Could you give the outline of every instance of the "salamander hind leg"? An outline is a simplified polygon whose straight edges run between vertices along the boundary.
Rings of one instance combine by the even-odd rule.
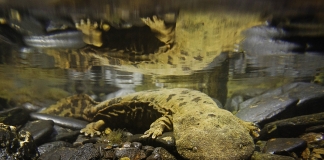
[[[80,133],[84,133],[86,137],[87,136],[90,135],[92,137],[95,135],[99,135],[102,133],[99,131],[105,124],[106,123],[102,120],[98,120],[100,121],[90,123],[87,125],[86,126],[86,127],[80,130]]]
[[[172,121],[170,116],[164,116],[159,118],[150,125],[150,129],[146,131],[142,137],[144,138],[152,136],[153,139],[159,136],[161,136],[164,131],[169,131],[173,129]]]

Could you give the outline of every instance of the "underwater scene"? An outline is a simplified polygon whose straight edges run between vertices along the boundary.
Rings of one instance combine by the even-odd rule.
[[[324,49],[324,2],[320,0],[284,0],[280,1],[262,0],[96,0],[0,0],[0,159],[63,160],[75,159],[90,160],[100,159],[107,160],[180,160],[184,159],[197,160],[227,159],[262,160],[283,159],[287,160],[306,159],[324,159],[324,107]]]

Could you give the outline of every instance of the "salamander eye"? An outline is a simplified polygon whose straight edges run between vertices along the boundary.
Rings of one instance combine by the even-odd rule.
[[[192,150],[193,152],[197,152],[198,150],[198,148],[197,147],[193,147]]]

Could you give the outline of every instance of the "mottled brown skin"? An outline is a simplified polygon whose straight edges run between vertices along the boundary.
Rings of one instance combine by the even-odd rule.
[[[254,149],[254,145],[253,138],[249,135],[257,136],[259,129],[251,123],[245,122],[236,117],[228,111],[218,108],[215,102],[207,95],[198,91],[187,89],[178,88],[176,89],[165,89],[145,91],[139,92],[116,98],[99,103],[94,101],[88,95],[76,95],[62,100],[42,112],[45,113],[85,119],[91,122],[88,126],[80,131],[88,135],[100,134],[99,129],[103,126],[114,127],[135,127],[148,129],[143,136],[150,136],[154,138],[161,135],[165,131],[173,130],[176,141],[176,147],[179,154],[185,158],[192,159],[244,159],[249,157],[252,153]]]

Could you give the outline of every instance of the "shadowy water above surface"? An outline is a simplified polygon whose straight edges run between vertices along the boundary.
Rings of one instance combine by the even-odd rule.
[[[209,0],[201,1],[150,1],[146,0],[138,1],[98,1],[94,2],[82,1],[62,1],[52,0],[44,2],[36,0],[20,2],[2,0],[0,37],[1,63],[0,74],[2,79],[0,98],[11,100],[21,104],[28,102],[40,105],[47,105],[59,99],[73,94],[84,93],[91,95],[97,100],[102,100],[142,90],[161,88],[192,88],[203,92],[225,104],[227,98],[239,92],[250,90],[256,94],[261,90],[272,88],[294,81],[317,82],[322,83],[323,61],[322,48],[318,45],[323,36],[322,30],[323,18],[322,9],[324,4],[319,1],[275,1],[257,1],[253,0],[241,1],[213,1]],[[156,15],[166,23],[174,25],[175,35],[175,44],[167,54],[163,53],[143,55],[133,55],[126,51],[120,52],[119,44],[129,39],[135,39],[128,42],[137,49],[146,44],[156,43],[150,40],[150,30],[140,19],[144,17],[151,17]],[[90,29],[86,33],[75,26],[85,23]],[[35,37],[43,40],[36,42],[27,41]],[[115,37],[119,37],[120,33],[123,37],[117,41]],[[110,30],[104,30],[108,26]]]

